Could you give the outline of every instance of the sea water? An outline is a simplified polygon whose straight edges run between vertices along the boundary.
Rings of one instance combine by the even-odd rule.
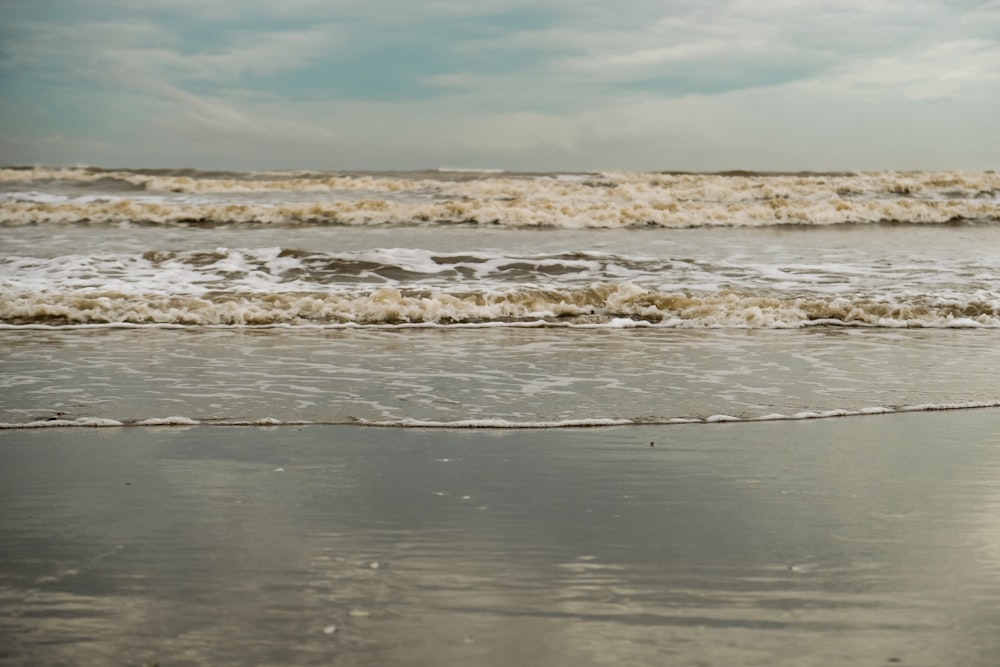
[[[502,427],[777,419],[1000,405],[1000,345],[1000,176],[992,172],[775,174],[417,172],[397,173],[262,172],[9,168],[0,170],[0,357],[3,368],[0,420],[5,426],[112,425],[173,421],[213,423],[342,423]]]
[[[999,493],[1000,177],[993,173],[684,174],[415,172],[411,173],[230,172],[9,168],[0,179],[0,664],[563,665],[997,665],[1000,598]]]

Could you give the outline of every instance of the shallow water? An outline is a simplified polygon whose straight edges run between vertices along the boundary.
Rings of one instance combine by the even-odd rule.
[[[229,173],[32,168],[0,172],[0,664],[320,665],[533,664],[995,665],[1000,664],[997,523],[1000,289],[1000,177],[993,173],[707,174]],[[627,427],[568,430],[559,426],[629,423]]]
[[[339,423],[362,421],[385,423],[478,421],[486,425],[612,420],[652,423],[715,418],[753,419],[983,405],[1000,401],[1000,351],[994,332],[981,330],[863,330],[830,328],[805,331],[503,328],[451,328],[427,329],[296,330],[292,329],[189,329],[0,330],[0,362],[5,370],[0,383],[0,422],[10,427],[58,418],[65,420],[107,419],[127,423],[178,416],[204,422],[230,423],[260,421]]]
[[[1000,655],[1000,524],[1000,411],[987,410],[796,422],[527,431],[385,430],[347,426],[263,428],[230,427],[21,430],[0,433],[1,664],[274,664],[599,665],[603,664],[942,665],[992,666]]]

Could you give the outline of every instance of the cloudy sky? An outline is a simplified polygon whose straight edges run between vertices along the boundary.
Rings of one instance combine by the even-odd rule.
[[[0,163],[10,164],[365,169],[464,167],[542,170],[631,169],[1000,169],[1000,0],[307,0],[0,0]]]

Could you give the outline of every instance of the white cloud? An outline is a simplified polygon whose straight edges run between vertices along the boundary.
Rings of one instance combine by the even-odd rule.
[[[104,68],[129,69],[157,77],[201,81],[229,81],[246,76],[266,76],[306,66],[326,56],[337,47],[343,31],[337,25],[323,24],[300,30],[238,30],[198,49],[185,50],[176,30],[144,20],[125,19],[120,21],[107,21],[78,25],[24,25],[24,37],[5,46],[9,54],[6,64],[7,68],[70,66],[78,71],[86,70],[99,80]]]
[[[150,130],[158,131],[177,140],[191,140],[211,143],[217,139],[238,139],[251,144],[257,143],[268,150],[276,146],[302,145],[333,142],[338,134],[328,125],[312,121],[284,108],[276,109],[267,102],[238,104],[222,98],[194,94],[167,83],[134,77],[124,72],[118,75],[121,80],[131,80],[132,89],[144,92],[158,99],[157,111],[149,117]]]
[[[480,4],[450,0],[343,0],[333,3],[317,0],[150,0],[139,5],[123,0],[82,0],[95,11],[92,18],[58,23],[20,18],[4,48],[3,73],[18,72],[24,81],[45,80],[48,99],[18,99],[18,126],[53,135],[36,146],[46,161],[62,150],[72,162],[88,151],[102,160],[134,155],[126,162],[152,164],[167,160],[201,166],[387,168],[450,163],[484,167],[689,169],[758,168],[996,167],[1000,160],[1000,137],[992,116],[1000,105],[1000,0],[980,4],[924,0],[845,0],[835,3],[788,0],[741,0],[707,3],[672,0],[626,0],[615,5],[565,0],[511,0]],[[366,64],[353,47],[411,39],[427,46],[429,61],[414,47],[412,62],[398,63],[400,76],[370,77],[371,89],[393,103],[351,100],[333,77],[327,91],[303,71],[341,56],[354,57],[363,82]],[[31,141],[7,137],[14,155],[31,155]],[[115,121],[114,131],[86,123],[100,113]],[[58,124],[74,104],[79,109],[72,130]],[[372,72],[396,72],[384,60]],[[506,22],[504,10],[522,12]],[[23,113],[33,107],[53,113]]]
[[[266,32],[241,32],[234,36],[230,43],[214,45],[197,51],[185,52],[179,49],[141,48],[134,44],[122,49],[106,49],[101,52],[101,61],[163,77],[193,81],[231,81],[247,76],[267,76],[307,66],[327,55],[336,47],[341,30],[335,25],[323,25],[304,30],[290,30]]]
[[[69,67],[80,68],[92,63],[105,50],[151,48],[171,39],[169,33],[162,28],[146,21],[124,19],[119,21],[95,21],[82,26],[55,23],[25,22],[16,26],[20,38],[9,40],[4,46],[5,55],[3,66],[10,69],[40,67],[46,70],[56,69],[59,74]]]
[[[962,40],[937,44],[926,50],[901,54],[890,57],[860,60],[829,80],[830,85],[869,94],[873,93],[897,95],[916,101],[942,100],[982,92],[984,88],[993,88],[994,92],[1000,90],[1000,43],[992,43],[981,40]]]
[[[614,66],[636,66],[657,65],[666,63],[687,62],[693,59],[713,57],[732,51],[733,45],[717,40],[709,40],[693,43],[681,44],[658,48],[644,49],[622,54],[614,54],[601,59],[601,64],[606,64]]]

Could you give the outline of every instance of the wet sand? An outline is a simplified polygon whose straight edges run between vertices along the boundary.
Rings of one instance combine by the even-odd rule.
[[[770,423],[506,431],[385,429],[352,426],[45,429],[0,432],[0,665],[418,665],[993,665],[1000,663],[1000,412],[996,409]]]

